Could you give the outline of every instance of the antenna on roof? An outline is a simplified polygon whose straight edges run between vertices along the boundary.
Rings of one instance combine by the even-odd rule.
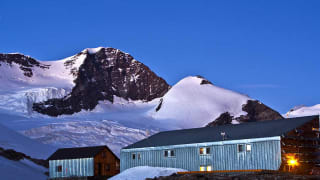
[[[222,138],[222,140],[225,140],[225,137],[226,133],[224,132],[219,133],[221,134]]]

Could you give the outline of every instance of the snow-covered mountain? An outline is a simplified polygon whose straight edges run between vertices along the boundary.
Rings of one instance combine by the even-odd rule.
[[[276,119],[281,119],[282,117],[279,113],[273,110],[262,103],[242,94],[229,90],[215,86],[209,81],[200,76],[191,77],[191,76],[181,80],[169,90],[169,91],[161,100],[160,104],[153,115],[154,118],[160,120],[164,119],[171,120],[165,123],[174,127],[187,128],[198,127],[207,125],[212,126],[232,123],[235,124],[243,122]]]
[[[303,105],[297,106],[288,111],[287,113],[283,115],[286,118],[296,117],[305,116],[316,115],[320,115],[320,104],[316,104],[318,105],[310,106],[305,106]]]
[[[107,144],[117,155],[122,147],[139,140],[159,131],[173,129],[200,127],[207,125],[211,126],[228,123],[237,123],[260,120],[282,118],[280,114],[260,102],[242,94],[216,86],[201,76],[190,76],[183,79],[173,86],[168,85],[165,80],[158,76],[142,63],[136,60],[132,56],[117,49],[99,47],[101,48],[86,49],[75,55],[58,61],[38,61],[28,56],[20,54],[0,54],[0,123],[44,143],[63,147]]]
[[[203,78],[201,77],[191,76],[183,79],[171,88],[164,96],[161,100],[161,103],[154,113],[152,113],[152,117],[159,120],[166,120],[168,125],[172,123],[174,127],[188,128],[204,126],[219,117],[219,115],[225,112],[230,112],[235,117],[246,114],[246,112],[242,110],[242,105],[246,104],[248,100],[252,100],[248,96],[215,86]]]

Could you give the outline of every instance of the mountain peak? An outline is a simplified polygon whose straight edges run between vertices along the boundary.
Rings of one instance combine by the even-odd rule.
[[[131,55],[114,48],[107,48],[100,47],[96,48],[86,49],[81,53],[86,53],[78,71],[75,71],[75,75],[76,79],[74,81],[75,85],[72,90],[68,98],[53,99],[40,103],[34,104],[34,110],[52,116],[56,116],[64,114],[72,114],[83,110],[92,110],[98,103],[98,101],[107,100],[113,103],[114,96],[120,97],[129,100],[135,100],[150,101],[156,98],[161,97],[168,91],[170,87],[165,80],[159,77],[146,66],[140,62],[135,60]],[[74,64],[72,58],[67,64]]]
[[[161,106],[157,109],[157,113],[153,114],[155,119],[169,120],[173,122],[181,124],[183,126],[180,128],[187,128],[203,126],[211,121],[216,119],[219,115],[225,112],[230,112],[233,117],[238,117],[247,113],[242,110],[242,105],[247,103],[247,101],[251,99],[247,96],[239,93],[216,86],[211,83],[202,83],[208,81],[204,78],[200,76],[189,76],[179,81],[177,84],[176,84],[167,92],[163,98]]]
[[[202,85],[206,84],[210,84],[213,85],[213,83],[207,79],[200,75],[195,76],[202,80],[200,84]]]
[[[126,54],[130,54],[125,52],[124,52],[119,49],[111,47],[105,47],[99,46],[101,47],[91,48],[87,48],[81,51],[83,53],[92,54],[96,54],[102,51],[105,52],[121,53]]]
[[[98,47],[96,48],[86,48],[84,51],[88,52],[90,54],[94,54],[98,52],[99,51],[105,47]]]
[[[187,84],[200,85],[209,84],[213,85],[213,83],[212,83],[208,80],[202,76],[198,75],[196,76],[188,76],[184,78],[177,83],[177,85],[180,84]]]

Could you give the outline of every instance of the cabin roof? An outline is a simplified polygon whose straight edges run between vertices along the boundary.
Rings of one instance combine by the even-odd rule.
[[[59,149],[51,155],[48,159],[49,160],[59,160],[68,159],[87,158],[91,158],[93,157],[106,148],[117,158],[119,158],[106,146],[92,146],[90,147],[85,147],[67,148],[63,148]]]
[[[307,117],[287,118],[288,119],[271,120],[255,122],[251,122],[239,124],[234,124],[211,127],[196,128],[179,130],[169,131],[160,132],[147,138],[130,145],[122,149],[127,149],[149,147],[153,147],[173,145],[190,144],[199,143],[214,142],[223,141],[222,137],[221,132],[225,132],[225,140],[238,140],[243,139],[262,138],[269,137],[280,136],[316,118],[319,118],[319,116],[305,116]]]

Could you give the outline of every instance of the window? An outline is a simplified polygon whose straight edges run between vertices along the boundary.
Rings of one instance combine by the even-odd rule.
[[[169,151],[171,152],[170,155],[170,157],[174,157],[175,155],[175,151],[173,150]]]
[[[246,152],[244,151],[248,152],[251,152],[252,148],[251,144],[238,144],[238,152]]]
[[[200,171],[212,171],[212,166],[210,165],[204,166],[206,165],[201,165],[200,167]]]
[[[106,164],[105,166],[105,170],[108,171],[110,171],[110,164]]]
[[[207,171],[212,171],[212,166],[210,165],[207,166]]]
[[[251,144],[247,144],[246,146],[246,150],[247,152],[251,152]]]
[[[205,155],[210,154],[210,147],[201,147],[199,150],[200,155]]]
[[[60,165],[58,166],[56,166],[56,172],[62,172],[62,166]]]
[[[200,171],[205,171],[205,166],[200,166]]]
[[[164,156],[167,157],[168,157],[169,152],[167,151],[169,150],[165,150],[164,152]]]
[[[238,152],[244,152],[245,150],[245,145],[243,144],[238,144]]]
[[[206,150],[206,154],[210,154],[210,147],[207,147]]]
[[[98,164],[97,170],[98,168],[98,175],[102,175],[103,169],[102,170],[102,166],[103,168],[102,163],[98,163],[97,166]]]
[[[107,157],[107,153],[106,152],[102,152],[101,156],[103,157],[101,158],[106,158]]]
[[[117,160],[116,163],[116,170],[120,170],[120,164]]]
[[[204,149],[205,148],[200,148],[200,155],[201,155],[205,154]]]
[[[132,158],[133,160],[137,157],[136,156],[135,154],[132,154]]]
[[[173,150],[165,150],[164,152],[164,156],[167,157],[175,157],[175,151]]]
[[[137,154],[138,156],[138,160],[142,159],[141,158],[141,154]]]

